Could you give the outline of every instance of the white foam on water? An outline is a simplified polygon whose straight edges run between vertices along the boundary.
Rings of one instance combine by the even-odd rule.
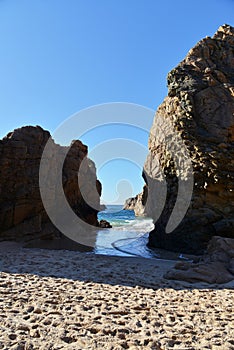
[[[131,255],[150,257],[146,246],[148,239],[148,234],[154,227],[153,222],[151,218],[141,217],[135,217],[134,212],[129,210],[113,210],[113,206],[100,213],[99,219],[104,219],[110,222],[112,226],[112,229],[105,229],[99,230],[97,234],[95,252],[99,254],[116,255],[128,256]]]
[[[152,219],[146,218],[142,218],[140,219],[130,220],[126,220],[126,221],[121,223],[117,222],[113,222],[112,224],[114,228],[114,229],[119,230],[128,231],[132,231],[145,233],[151,231],[154,227]]]

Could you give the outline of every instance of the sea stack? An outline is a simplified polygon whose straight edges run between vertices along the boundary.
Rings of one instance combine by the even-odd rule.
[[[144,176],[148,185],[147,213],[153,217],[153,211],[158,199],[155,195],[155,188],[160,185],[160,173],[163,172],[166,179],[167,194],[164,208],[160,216],[155,222],[155,229],[149,234],[149,246],[163,248],[174,251],[197,254],[203,253],[207,246],[208,241],[214,236],[221,236],[234,238],[234,83],[234,28],[228,25],[222,25],[212,37],[207,37],[198,42],[188,53],[184,60],[168,74],[168,95],[158,109],[154,121],[149,138],[149,154],[144,167]],[[166,153],[159,141],[160,137],[157,124],[158,116],[172,124],[175,132],[179,134],[189,152],[193,170],[194,180],[193,195],[186,215],[173,232],[166,234],[166,227],[176,201],[178,190],[178,179],[172,157]]]

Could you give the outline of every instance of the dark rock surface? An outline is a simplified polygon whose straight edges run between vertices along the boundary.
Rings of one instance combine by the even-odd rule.
[[[28,241],[34,239],[42,239],[46,240],[50,239],[61,238],[61,234],[50,221],[44,209],[40,194],[39,185],[39,170],[40,162],[43,150],[50,136],[49,132],[44,130],[40,127],[27,126],[15,130],[9,134],[0,141],[0,241],[7,240],[17,240]],[[81,175],[85,180],[83,182],[86,192],[96,199],[96,209],[100,203],[101,185],[96,176],[96,171],[94,163],[87,158],[88,151],[86,146],[79,141],[73,141],[70,148],[53,144],[58,154],[63,154],[68,151],[63,167],[63,187],[66,198],[69,204],[73,210],[81,219],[94,226],[99,226],[97,215],[98,210],[91,208],[84,200],[81,194],[77,179],[77,174],[81,163],[84,159],[83,173]],[[54,163],[51,170],[56,174],[58,166],[56,159],[54,159]],[[51,198],[52,201],[56,201],[56,198]],[[55,192],[52,188],[51,193]],[[59,201],[57,205],[59,209]]]
[[[178,280],[182,280],[188,282],[196,282],[201,281],[209,283],[227,283],[234,280],[234,239],[215,236],[211,240],[208,245],[207,251],[198,263],[181,262],[177,263],[173,269],[165,274],[164,277],[168,279]]]
[[[213,37],[207,37],[197,43],[195,47],[191,49],[185,59],[174,69],[168,75],[168,95],[158,108],[149,138],[149,154],[144,167],[144,176],[148,185],[147,213],[154,219],[155,228],[149,235],[149,246],[187,253],[200,254],[204,252],[210,239],[215,235],[234,238],[234,28],[226,25],[220,27]],[[163,128],[168,122],[172,123],[175,132],[179,134],[188,150],[192,163],[194,178],[194,186],[192,199],[186,215],[182,221],[172,233],[166,233],[165,229],[175,204],[178,191],[178,177],[172,157],[160,140],[165,130]],[[165,206],[159,218],[154,216],[154,209],[157,205],[159,197],[156,193],[161,183],[162,172],[166,176],[167,194]],[[189,170],[185,168],[181,176],[181,180],[185,181]],[[158,124],[158,116],[165,122],[161,129]],[[183,154],[181,158],[183,163]]]
[[[112,228],[112,226],[108,221],[104,220],[100,220],[99,225],[100,228]]]

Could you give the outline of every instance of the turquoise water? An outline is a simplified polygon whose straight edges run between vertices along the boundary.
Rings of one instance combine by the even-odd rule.
[[[136,217],[133,210],[122,210],[122,206],[113,206],[108,205],[106,210],[99,213],[98,216],[99,220],[103,219],[108,221],[114,226],[110,229],[102,229],[97,232],[95,252],[97,254],[125,256],[135,256],[147,258],[151,258],[171,260],[190,260],[188,256],[186,257],[182,254],[168,251],[161,249],[154,249],[152,250],[147,247],[149,233],[154,227],[152,219],[144,217]]]
[[[154,252],[147,248],[148,234],[153,229],[153,224],[152,219],[148,218],[136,217],[133,210],[122,210],[122,206],[114,205],[108,205],[106,209],[98,214],[98,218],[99,220],[103,219],[108,221],[112,224],[112,229],[103,229],[98,231],[96,241],[95,253],[100,254],[127,256],[138,256],[150,258],[156,257]]]

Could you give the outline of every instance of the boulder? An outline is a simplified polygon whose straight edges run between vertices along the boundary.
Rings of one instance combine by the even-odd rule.
[[[112,228],[112,226],[108,221],[104,220],[100,220],[99,225],[100,228]]]
[[[202,257],[198,263],[178,262],[172,270],[167,272],[164,276],[166,279],[180,280],[192,283],[196,282],[217,283],[219,284],[226,283],[233,281],[234,283],[234,239],[220,237],[218,236],[214,236],[209,243],[206,253]]]
[[[46,240],[50,239],[61,238],[61,234],[50,221],[44,208],[41,198],[39,187],[39,168],[43,150],[50,136],[49,132],[44,130],[40,127],[27,126],[15,130],[9,134],[0,141],[0,241],[7,240],[27,241],[31,240],[40,239]],[[58,145],[52,140],[52,143],[57,155],[66,154],[65,161],[63,165],[62,178],[63,188],[67,201],[74,212],[84,221],[94,226],[98,226],[97,214],[98,210],[90,207],[83,199],[77,180],[77,175],[81,162],[84,161],[82,168],[81,178],[83,178],[82,185],[87,194],[95,198],[96,208],[100,204],[101,184],[96,177],[96,171],[94,163],[87,158],[88,149],[82,142],[77,140],[72,142],[70,148]],[[56,203],[59,211],[60,204],[58,198],[56,198],[56,189],[50,188],[50,184],[47,185],[51,195],[50,200]],[[51,165],[51,170],[56,175],[58,172],[58,164],[56,156]]]
[[[188,53],[184,60],[168,74],[168,95],[157,110],[149,138],[149,153],[144,168],[144,177],[148,187],[148,197],[146,205],[146,213],[153,218],[156,227],[149,235],[149,246],[187,253],[196,254],[202,254],[205,250],[210,239],[215,235],[234,238],[234,77],[234,28],[228,25],[222,25],[212,37],[207,37],[198,42]],[[190,171],[193,171],[194,183],[192,198],[187,212],[180,224],[170,233],[165,232],[167,224],[177,201],[178,187],[178,180],[186,182]],[[179,167],[184,171],[179,172],[172,154],[167,149],[167,141],[176,142],[175,134],[179,136],[188,151],[192,166],[192,170],[185,166],[184,155],[179,147],[173,149],[180,161]],[[155,209],[161,202],[165,203],[160,216],[156,216]],[[166,191],[162,188],[163,176],[166,180]],[[167,130],[168,125],[172,126],[172,132]]]

